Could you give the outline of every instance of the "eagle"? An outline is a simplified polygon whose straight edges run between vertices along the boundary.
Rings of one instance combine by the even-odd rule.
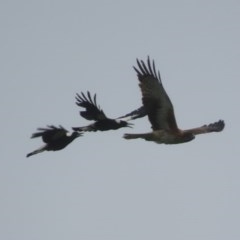
[[[68,131],[60,125],[59,127],[54,126],[52,125],[48,125],[47,128],[37,128],[38,132],[32,134],[31,138],[43,137],[42,138],[42,139],[45,144],[45,145],[34,151],[27,154],[26,157],[29,157],[36,154],[40,153],[44,151],[55,151],[63,149],[75,139],[78,137],[82,136],[82,133],[78,132],[75,131],[68,135]]]
[[[117,119],[108,118],[104,112],[97,103],[96,96],[96,94],[94,94],[93,99],[89,91],[87,91],[87,95],[85,95],[82,91],[80,95],[77,93],[75,99],[76,97],[76,105],[80,107],[85,108],[85,111],[80,111],[80,115],[87,120],[93,120],[94,122],[89,125],[81,127],[73,127],[71,128],[75,131],[101,131],[116,130],[123,127],[130,127],[134,124],[128,122],[128,121],[142,117],[146,115],[146,114],[145,110],[143,106],[123,116],[116,118]]]
[[[136,134],[127,133],[122,136],[126,139],[135,139],[140,138],[160,144],[176,144],[188,142],[193,140],[197,134],[201,134],[213,132],[219,132],[223,130],[225,125],[224,121],[222,120],[203,126],[190,129],[184,130],[179,129],[175,118],[173,105],[163,86],[160,75],[159,70],[157,73],[154,60],[153,59],[151,64],[149,56],[146,63],[142,60],[137,59],[137,67],[133,67],[137,74],[141,91],[142,97],[142,102],[151,125],[153,131],[152,132]]]

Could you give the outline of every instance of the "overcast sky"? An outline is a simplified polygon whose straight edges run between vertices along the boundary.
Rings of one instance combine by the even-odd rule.
[[[12,1],[1,0],[0,5],[0,80],[1,127],[0,150],[0,240],[19,240],[144,240],[148,239],[181,240],[239,240],[240,202],[239,124],[240,54],[240,2],[235,0],[167,1],[124,1],[76,1],[72,0]],[[146,118],[134,121],[134,129],[124,128],[117,131],[86,133],[63,150],[56,152],[45,152],[26,159],[26,154],[41,146],[41,139],[30,139],[31,134],[39,127],[44,127],[49,124],[62,125],[70,130],[72,126],[83,126],[90,123],[79,116],[79,109],[75,104],[75,94],[82,91],[96,93],[98,103],[109,117],[118,117],[140,106],[141,96],[137,78],[132,66],[136,64],[136,58],[146,60],[148,55],[155,60],[156,66],[161,72],[163,84],[173,103],[178,124],[183,129],[200,126],[222,119],[227,123],[224,132],[198,136],[192,142],[170,146],[139,140],[128,141],[122,138],[124,133],[140,133],[150,131],[150,124]]]

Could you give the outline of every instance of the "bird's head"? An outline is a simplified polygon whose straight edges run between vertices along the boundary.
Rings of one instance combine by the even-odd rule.
[[[122,127],[128,127],[132,128],[133,124],[123,120],[116,120],[118,124]]]
[[[72,138],[74,139],[83,135],[83,133],[81,132],[73,131],[71,135]]]

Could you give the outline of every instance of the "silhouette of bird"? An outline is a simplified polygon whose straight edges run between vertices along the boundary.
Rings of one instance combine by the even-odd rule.
[[[31,138],[42,137],[42,139],[45,144],[45,145],[38,149],[32,152],[27,154],[26,157],[29,157],[35,154],[42,153],[40,152],[47,151],[55,151],[60,150],[64,148],[73,141],[73,140],[82,135],[82,133],[78,132],[73,132],[70,134],[68,134],[68,131],[64,128],[62,126],[56,127],[52,125],[48,126],[46,127],[48,128],[37,128],[38,132],[32,134]]]
[[[160,72],[156,72],[155,64],[153,60],[151,65],[151,62],[149,56],[145,65],[144,61],[137,59],[138,68],[133,67],[137,74],[142,95],[142,101],[153,131],[148,133],[134,134],[127,133],[123,137],[126,139],[133,139],[140,138],[144,139],[148,141],[153,141],[160,144],[162,143],[167,144],[174,144],[188,142],[194,139],[196,135],[206,133],[215,132],[219,132],[223,130],[225,125],[224,121],[220,120],[217,122],[191,129],[186,130],[182,130],[178,128],[174,113],[173,105],[164,88],[161,81]]]
[[[95,121],[91,124],[87,126],[79,127],[73,127],[72,129],[75,131],[99,131],[116,130],[123,127],[130,127],[134,124],[127,122],[130,120],[135,119],[144,115],[144,108],[142,107],[138,108],[140,109],[135,110],[130,113],[123,116],[119,118],[113,119],[107,117],[101,108],[97,104],[96,97],[96,93],[92,99],[90,92],[88,90],[87,95],[87,97],[84,93],[78,94],[76,96],[76,104],[80,107],[85,108],[85,111],[80,111],[80,115],[84,118],[88,120],[92,120]]]

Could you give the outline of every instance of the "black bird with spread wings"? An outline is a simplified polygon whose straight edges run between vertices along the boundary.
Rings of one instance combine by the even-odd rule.
[[[31,138],[42,137],[42,139],[45,144],[45,145],[38,149],[26,155],[28,156],[25,157],[29,157],[35,154],[42,153],[40,152],[47,151],[55,151],[60,150],[64,148],[73,141],[73,140],[82,135],[82,133],[78,132],[75,131],[68,135],[68,131],[64,128],[62,126],[56,127],[52,125],[45,128],[37,128],[38,132],[32,134]]]
[[[92,98],[90,93],[88,90],[87,95],[87,97],[84,93],[78,94],[76,96],[76,104],[80,107],[85,108],[85,111],[80,111],[80,115],[84,118],[88,120],[92,120],[95,122],[87,126],[79,127],[73,127],[72,129],[75,131],[99,131],[116,130],[123,127],[130,127],[133,125],[127,121],[135,119],[146,116],[145,108],[141,107],[121,117],[114,119],[108,118],[103,111],[97,104],[96,98],[96,94],[95,93],[93,98]]]
[[[144,139],[148,141],[153,141],[157,143],[174,144],[187,142],[193,140],[195,137],[195,135],[206,133],[215,132],[219,132],[223,130],[225,125],[223,120],[213,123],[192,129],[184,130],[179,129],[175,118],[173,106],[170,99],[167,94],[162,84],[160,73],[156,71],[154,61],[151,62],[149,56],[146,65],[143,60],[137,60],[138,68],[133,67],[137,74],[142,95],[142,99],[143,105],[147,114],[153,130],[152,132],[139,134],[125,134],[124,137],[126,139],[133,139],[140,138]]]

